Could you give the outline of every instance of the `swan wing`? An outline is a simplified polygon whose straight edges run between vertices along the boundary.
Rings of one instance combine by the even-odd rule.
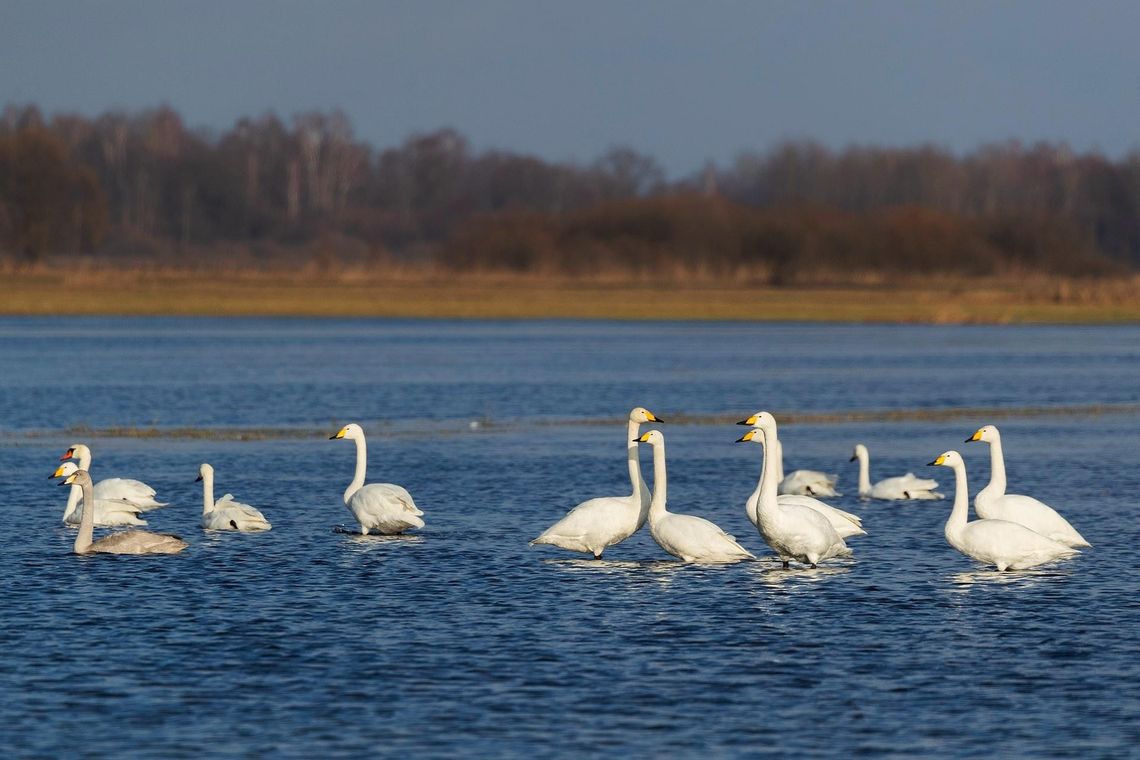
[[[835,508],[813,497],[794,495],[778,496],[778,504],[797,504],[813,510],[823,515],[842,538],[867,534],[862,525],[862,520],[858,515]]]
[[[626,495],[626,497],[599,497],[582,502],[530,543],[555,545],[568,550],[598,554],[606,547],[619,543],[637,531],[641,503]]]
[[[134,530],[112,534],[92,543],[90,552],[117,554],[170,554],[179,552],[187,548],[188,544],[177,536],[166,534],[160,534],[143,531]]]
[[[791,495],[826,496],[838,496],[835,487],[837,476],[817,471],[805,470],[796,470],[787,475],[780,483],[778,487],[778,494]]]
[[[214,509],[204,514],[202,520],[203,527],[209,530],[223,530],[256,531],[269,530],[272,526],[260,511],[250,505],[235,501],[231,494],[226,494],[216,502]]]
[[[975,500],[975,507],[978,515],[984,519],[1004,520],[1020,524],[1041,535],[1068,546],[1079,547],[1087,547],[1091,546],[1067,520],[1051,507],[1035,498],[1018,494],[1007,494],[990,499]]]
[[[364,531],[375,530],[382,534],[397,534],[409,529],[423,527],[425,523],[421,518],[422,513],[415,506],[406,490],[401,487],[390,484],[372,484],[361,487],[351,496],[346,505],[356,518]]]
[[[792,558],[813,564],[824,559],[840,556],[850,556],[851,552],[828,518],[817,510],[799,503],[778,501],[776,514],[761,515],[760,533],[766,542],[782,557]]]
[[[138,480],[120,478],[103,479],[94,485],[94,495],[96,499],[115,500],[124,501],[139,507],[145,511],[168,505],[155,500],[156,491],[148,485]]]
[[[95,500],[94,526],[98,527],[137,526],[148,524],[140,516],[141,509],[121,501]],[[64,513],[63,524],[74,527],[80,524],[82,513],[82,504],[80,503],[73,511]]]
[[[755,557],[750,552],[739,544],[735,539],[709,520],[694,515],[670,514],[651,526],[651,533],[660,546],[668,552],[687,562],[729,562]]]
[[[1041,535],[1020,524],[1004,520],[982,519],[967,524],[957,537],[956,548],[971,557],[997,566],[1001,569],[1023,569],[1078,554],[1077,550]]]

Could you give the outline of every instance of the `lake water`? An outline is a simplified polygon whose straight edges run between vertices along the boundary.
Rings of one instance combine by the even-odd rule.
[[[1134,552],[1140,544],[1140,328],[882,326],[157,319],[0,319],[0,599],[0,753],[4,756],[593,756],[813,756],[1122,757],[1140,747],[1140,589]],[[663,553],[644,530],[597,561],[526,543],[581,499],[627,491],[623,418],[634,404],[665,417],[746,415],[761,408],[787,412],[1108,407],[1105,413],[883,422],[787,425],[782,431],[787,464],[840,473],[840,507],[860,512],[871,535],[851,540],[855,560],[782,571],[742,513],[760,468],[759,446],[732,445],[742,430],[730,424],[666,425],[672,510],[708,516],[761,557],[729,567],[684,566]],[[962,440],[987,421],[1003,429],[1011,488],[1053,503],[1095,546],[1074,560],[1037,571],[997,574],[949,548],[941,534],[950,503],[859,503],[852,444],[870,446],[873,478],[915,471],[947,448],[963,451],[974,491],[988,479],[988,451]],[[66,494],[47,479],[67,445],[92,444],[94,477],[136,476],[173,504],[149,515],[151,529],[178,531],[192,546],[175,557],[79,557],[69,554],[74,533],[58,524]],[[369,438],[369,480],[403,483],[426,512],[427,528],[403,538],[358,537],[334,531],[352,522],[340,499],[353,468],[353,445],[326,438],[350,420],[363,424]],[[204,534],[196,468],[206,460],[217,468],[217,489],[261,507],[275,529],[262,535]],[[180,431],[151,438],[115,437],[115,427]],[[231,440],[239,431],[274,429],[268,440]],[[953,474],[939,467],[933,474],[950,494]]]

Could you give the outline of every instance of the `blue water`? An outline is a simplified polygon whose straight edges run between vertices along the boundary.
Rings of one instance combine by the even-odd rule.
[[[526,542],[580,500],[626,490],[623,414],[640,403],[662,416],[787,411],[1115,405],[1140,403],[1140,328],[907,327],[259,320],[2,319],[0,323],[0,594],[0,753],[4,756],[583,756],[811,756],[1122,757],[1140,745],[1140,588],[1133,551],[1140,543],[1140,416],[1131,407],[1103,415],[1000,418],[1012,490],[1032,493],[1059,508],[1095,546],[1074,560],[1037,571],[997,574],[956,553],[941,536],[950,503],[864,504],[854,498],[853,443],[869,444],[873,477],[917,470],[945,449],[963,450],[974,490],[988,479],[988,452],[962,440],[987,419],[786,426],[782,432],[788,465],[839,472],[844,495],[832,503],[861,513],[871,535],[851,541],[856,558],[816,569],[781,570],[742,513],[760,467],[759,446],[732,445],[740,430],[731,425],[666,425],[672,510],[707,516],[740,538],[761,560],[708,569],[674,563],[643,531],[596,562]],[[150,515],[151,528],[182,533],[192,547],[175,557],[76,557],[69,553],[74,533],[58,524],[66,495],[47,478],[66,446],[82,439],[93,447],[95,476],[143,478],[174,504]],[[369,431],[369,478],[406,484],[426,513],[427,527],[412,537],[368,539],[334,531],[352,520],[339,498],[353,471],[352,444],[326,438],[350,420]],[[193,481],[203,460],[216,466],[218,489],[261,507],[275,528],[262,535],[205,534],[198,526],[202,494]],[[273,440],[132,439],[99,434],[113,426],[295,429],[297,434]],[[952,491],[948,470],[934,473]]]

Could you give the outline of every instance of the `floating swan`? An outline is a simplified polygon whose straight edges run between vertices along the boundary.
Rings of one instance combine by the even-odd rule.
[[[835,497],[840,495],[835,489],[838,476],[810,470],[796,470],[786,475],[784,471],[782,442],[780,442],[774,453],[776,459],[779,478],[778,495],[803,495],[817,497]]]
[[[94,526],[99,527],[108,527],[129,525],[138,526],[148,524],[140,518],[141,508],[122,501],[103,500],[96,498],[94,504]],[[82,487],[73,484],[70,491],[62,522],[69,527],[78,527],[81,521],[79,505],[82,495]],[[65,461],[48,478],[67,478],[80,468],[72,461]]]
[[[123,501],[138,507],[144,512],[165,506],[169,503],[158,502],[154,498],[156,491],[151,486],[137,480],[119,478],[103,479],[94,485],[94,493],[96,500]],[[60,460],[78,459],[79,468],[89,472],[92,458],[89,447],[83,444],[74,444],[61,456]]]
[[[864,499],[897,500],[928,500],[945,498],[942,494],[935,491],[938,486],[937,481],[930,479],[922,479],[909,472],[902,476],[891,477],[879,481],[872,486],[869,477],[869,452],[862,443],[856,445],[850,461],[859,460],[859,496]]]
[[[777,467],[774,458],[766,456],[758,490],[757,514],[757,528],[762,538],[778,555],[786,569],[792,558],[815,567],[821,561],[832,558],[850,556],[852,553],[826,516],[816,510],[798,503],[782,502],[776,496]],[[773,447],[778,439],[776,421],[769,412],[760,412],[749,418],[749,424],[755,426],[737,441],[748,442],[760,437],[767,448]]]
[[[1021,524],[1042,535],[1071,547],[1092,547],[1072,526],[1068,521],[1048,505],[1032,497],[1016,494],[1006,494],[1006,477],[1000,433],[994,425],[986,425],[975,432],[966,442],[983,441],[989,443],[991,456],[991,478],[989,484],[975,495],[974,509],[980,518],[1006,520]]]
[[[204,463],[200,467],[197,481],[203,482],[203,503],[202,528],[209,530],[233,530],[247,532],[271,530],[271,525],[259,510],[249,505],[235,501],[229,492],[215,502],[213,498],[214,469],[211,465]]]
[[[343,495],[345,504],[359,522],[361,535],[367,535],[371,529],[382,535],[398,534],[408,529],[425,527],[421,518],[424,513],[418,508],[409,492],[401,486],[385,483],[364,485],[366,465],[366,445],[364,432],[360,426],[353,423],[345,426],[329,440],[348,438],[356,443],[356,465],[354,477]]]
[[[783,504],[795,504],[813,509],[826,517],[841,538],[866,535],[861,519],[858,515],[835,508],[813,497],[793,494],[778,495],[778,503]],[[746,514],[754,526],[758,527],[758,503],[765,470],[762,466],[760,481],[746,503]],[[736,424],[743,425],[751,425],[762,413],[758,413]],[[766,436],[755,436],[748,439],[764,445]],[[781,482],[779,478],[779,459],[774,462],[777,482]],[[765,463],[767,463],[769,449],[765,445]],[[781,448],[777,436],[777,449]]]
[[[1021,524],[1001,519],[980,519],[968,523],[968,497],[965,464],[957,451],[947,451],[931,462],[930,466],[944,466],[952,468],[955,474],[956,488],[952,512],[945,526],[945,536],[950,545],[965,555],[985,563],[995,565],[999,571],[1025,569],[1078,554],[1077,550],[1039,534]]]
[[[93,484],[87,470],[79,469],[67,477],[60,485],[79,485],[83,493],[82,519],[74,545],[74,552],[78,554],[98,553],[121,554],[171,554],[179,552],[187,548],[188,544],[177,536],[166,534],[158,534],[145,531],[133,530],[115,533],[93,542],[93,535],[95,504]]]
[[[554,545],[567,550],[592,554],[595,559],[600,559],[605,548],[621,542],[637,531],[646,522],[651,498],[649,489],[641,474],[638,453],[639,424],[665,422],[646,409],[637,406],[629,412],[626,438],[627,460],[632,492],[629,496],[594,498],[581,503],[530,543]]]
[[[686,562],[715,563],[724,563],[756,558],[729,535],[709,520],[695,516],[671,513],[666,510],[667,484],[664,438],[659,430],[651,430],[635,440],[650,444],[653,449],[654,475],[654,488],[648,515],[651,536],[668,553]]]

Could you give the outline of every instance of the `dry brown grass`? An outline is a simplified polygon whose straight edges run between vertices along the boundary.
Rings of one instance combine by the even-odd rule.
[[[740,320],[956,323],[1099,323],[1140,321],[1140,276],[1107,280],[1081,280],[1029,275],[977,280],[956,278],[888,281],[865,277],[854,284],[775,287],[757,284],[744,274],[729,283],[697,275],[642,279],[612,275],[573,279],[527,275],[473,273],[458,275],[431,267],[335,268],[280,271],[230,270],[214,271],[72,265],[32,269],[0,268],[0,315],[80,315],[357,316],[443,318],[532,318]]]

